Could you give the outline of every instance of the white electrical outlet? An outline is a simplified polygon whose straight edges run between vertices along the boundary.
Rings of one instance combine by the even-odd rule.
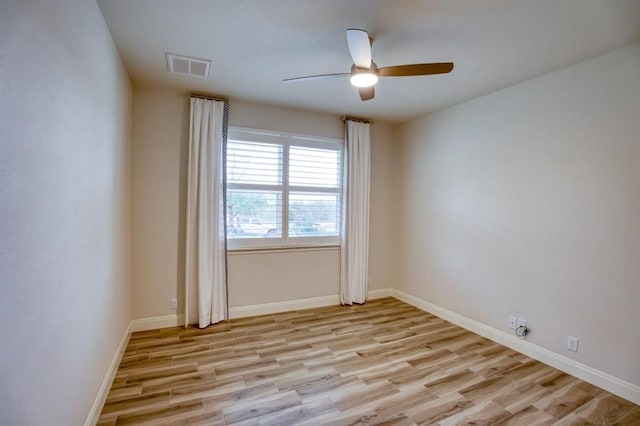
[[[572,351],[577,352],[578,350],[578,338],[571,336],[569,336],[567,340],[567,349]]]
[[[517,325],[517,320],[515,316],[509,316],[509,328],[514,330],[517,328],[516,323]]]
[[[173,309],[177,309],[177,298],[171,298],[170,303],[170,308]]]
[[[527,324],[527,323],[526,319],[521,318],[517,318],[516,323],[516,328],[518,328],[522,326],[526,326]]]

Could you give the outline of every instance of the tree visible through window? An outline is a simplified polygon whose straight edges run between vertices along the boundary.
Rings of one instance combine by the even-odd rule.
[[[340,224],[342,144],[337,141],[245,130],[231,129],[227,146],[227,232],[231,248],[337,244],[339,240]]]

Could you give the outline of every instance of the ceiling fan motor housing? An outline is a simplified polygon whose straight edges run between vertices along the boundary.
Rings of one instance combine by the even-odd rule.
[[[351,76],[350,80],[353,85],[357,87],[370,87],[376,84],[378,79],[377,65],[372,60],[369,68],[359,67],[353,64],[351,68]]]

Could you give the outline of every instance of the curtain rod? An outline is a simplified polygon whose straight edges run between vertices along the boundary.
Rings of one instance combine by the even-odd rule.
[[[369,119],[358,117],[347,116],[343,116],[340,118],[343,122],[348,120],[353,121],[367,123],[373,125],[373,121]]]
[[[212,100],[225,102],[229,102],[228,98],[211,95],[206,95],[194,93],[190,93],[189,96],[192,97],[196,98]]]

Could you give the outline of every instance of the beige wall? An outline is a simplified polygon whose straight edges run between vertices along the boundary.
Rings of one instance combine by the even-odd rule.
[[[640,280],[640,75],[640,45],[635,45],[402,125],[398,167],[401,192],[399,279],[397,289],[505,332],[508,317],[512,312],[527,319],[532,331],[530,342],[640,386]],[[565,347],[568,334],[580,338],[579,353],[569,352]]]
[[[183,129],[182,123],[188,120],[188,103],[181,94],[175,92],[146,90],[134,87],[132,117],[132,148],[131,153],[132,199],[132,260],[133,317],[137,318],[152,317],[176,312],[170,310],[169,299],[178,295],[182,303],[184,291],[177,283],[184,277],[183,255],[184,249],[184,233],[178,229],[178,223],[184,222],[184,209],[179,209],[185,198],[184,188],[186,172],[180,170],[187,157],[183,140],[188,140],[188,125]]]
[[[0,321],[0,425],[79,425],[84,423],[131,317],[129,258],[129,128],[131,86],[127,75],[95,1],[24,1],[2,2],[0,7],[0,80],[3,84],[0,105]]]
[[[137,319],[176,313],[170,309],[169,299],[178,296],[179,312],[183,312],[184,300],[183,282],[184,270],[184,219],[188,142],[188,95],[181,91],[148,87],[135,87],[133,99],[132,157],[133,284],[134,315]],[[269,253],[235,253],[229,257],[230,305],[235,307],[338,294],[339,252],[336,248],[319,251],[304,251]],[[388,201],[392,193],[392,128],[384,123],[374,123],[372,137],[372,188],[370,288],[384,288],[392,285],[391,215],[394,207]],[[230,125],[343,139],[343,127],[338,116],[233,100],[230,104]]]
[[[276,302],[325,296],[338,294],[340,252],[339,248],[312,251],[302,250],[289,250],[280,252],[251,254],[243,253],[233,253],[228,257],[229,275],[229,300],[231,306],[248,306]]]

